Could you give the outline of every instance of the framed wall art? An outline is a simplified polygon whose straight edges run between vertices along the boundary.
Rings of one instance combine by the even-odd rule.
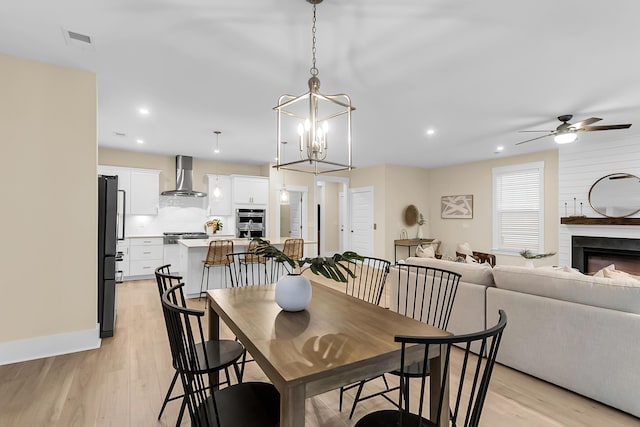
[[[441,218],[446,219],[469,219],[473,218],[473,195],[455,195],[451,196],[441,196]]]

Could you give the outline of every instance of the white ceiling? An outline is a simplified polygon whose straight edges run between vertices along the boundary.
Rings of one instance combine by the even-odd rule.
[[[515,147],[516,143],[533,135],[518,130],[555,129],[558,115],[573,114],[576,121],[593,116],[604,118],[599,124],[636,123],[629,130],[583,133],[579,137],[606,141],[640,134],[640,24],[640,0],[581,1],[575,0],[514,1],[510,0],[326,0],[318,6],[317,64],[324,94],[348,93],[357,109],[353,114],[354,165],[363,166],[384,163],[435,167],[555,148],[551,137]],[[182,154],[204,159],[261,164],[274,160],[276,116],[272,109],[281,93],[300,94],[306,91],[311,63],[311,5],[304,0],[19,0],[0,4],[0,52],[95,72],[98,83],[99,146],[169,155]],[[66,45],[63,29],[92,36],[93,50]],[[220,130],[221,153],[214,156],[215,130]],[[146,105],[152,114],[142,118],[136,110]],[[434,136],[425,136],[428,127],[437,130]],[[505,147],[501,154],[494,153],[498,144]]]

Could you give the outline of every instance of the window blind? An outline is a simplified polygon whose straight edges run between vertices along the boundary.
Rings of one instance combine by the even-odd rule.
[[[543,177],[544,165],[541,161],[531,164],[518,165],[493,169],[494,187],[494,250],[509,252],[518,252],[525,249],[535,252],[540,252],[544,251],[543,236]]]

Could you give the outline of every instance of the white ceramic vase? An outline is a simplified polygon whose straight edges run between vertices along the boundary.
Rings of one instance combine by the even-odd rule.
[[[277,281],[275,291],[275,299],[277,304],[285,311],[294,312],[304,310],[311,301],[312,294],[312,290],[310,282],[306,277],[300,274],[289,274],[282,277]]]

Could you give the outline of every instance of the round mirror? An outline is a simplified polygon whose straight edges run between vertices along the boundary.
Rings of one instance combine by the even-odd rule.
[[[640,211],[640,178],[634,175],[626,173],[616,173],[602,177],[593,184],[589,192],[589,203],[596,212],[607,217],[618,218],[626,217],[634,214]]]
[[[404,217],[405,223],[408,226],[412,226],[416,224],[418,219],[418,214],[419,216],[418,210],[415,205],[410,205],[406,208]]]

